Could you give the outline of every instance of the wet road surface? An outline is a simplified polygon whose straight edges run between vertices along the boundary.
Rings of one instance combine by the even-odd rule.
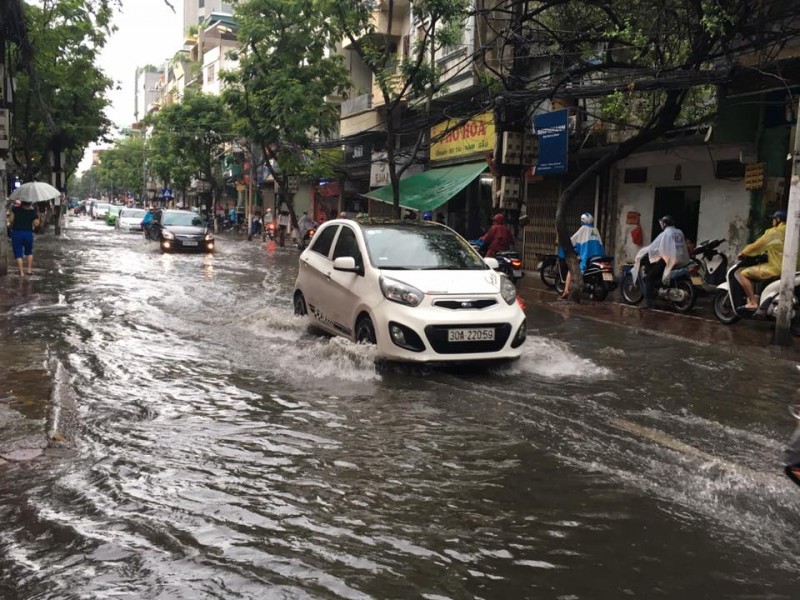
[[[529,337],[523,358],[515,366],[483,370],[426,370],[398,368],[376,374],[370,348],[308,334],[304,320],[292,316],[290,296],[298,252],[223,238],[215,255],[161,255],[155,245],[87,220],[78,220],[59,238],[39,238],[35,277],[21,281],[13,274],[0,283],[0,428],[0,549],[0,598],[121,598],[442,599],[797,598],[800,492],[779,471],[780,453],[793,427],[787,411],[800,375],[793,363],[754,348],[746,352],[586,318],[581,307],[551,310],[532,303],[528,308]]]

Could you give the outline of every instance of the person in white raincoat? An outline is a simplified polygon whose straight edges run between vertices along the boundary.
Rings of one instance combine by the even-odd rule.
[[[682,266],[690,261],[689,255],[684,234],[681,230],[676,228],[672,216],[666,215],[658,220],[663,230],[653,241],[649,246],[641,249],[637,255],[633,271],[634,282],[638,275],[640,261],[644,261],[646,267],[645,282],[645,303],[643,308],[652,308],[659,280],[665,286],[669,286],[671,270],[677,266]]]

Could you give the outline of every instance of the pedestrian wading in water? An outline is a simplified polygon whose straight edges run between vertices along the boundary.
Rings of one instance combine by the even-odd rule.
[[[9,225],[11,229],[11,237],[14,256],[17,264],[20,276],[33,274],[33,231],[39,224],[38,214],[29,201],[14,206],[9,217]],[[27,272],[25,268],[25,262],[27,262]]]

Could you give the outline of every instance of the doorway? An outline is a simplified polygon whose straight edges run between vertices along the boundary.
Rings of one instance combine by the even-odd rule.
[[[663,231],[658,221],[663,215],[672,215],[677,228],[683,231],[685,238],[697,242],[697,236],[699,216],[701,186],[692,186],[690,187],[666,187],[656,188],[655,193],[651,240]]]

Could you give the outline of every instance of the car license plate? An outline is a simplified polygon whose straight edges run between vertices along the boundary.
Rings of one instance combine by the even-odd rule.
[[[692,275],[691,277],[691,281],[694,286],[698,286],[702,285],[702,279],[700,276],[696,275]]]
[[[198,242],[196,241],[186,241],[182,242],[183,247],[184,246],[191,247],[198,246]]]
[[[604,272],[602,275],[603,280],[606,281],[613,281],[613,275],[612,273]]]
[[[448,329],[448,342],[461,342],[484,341],[494,341],[495,337],[495,332],[494,328],[476,328],[472,329]]]

